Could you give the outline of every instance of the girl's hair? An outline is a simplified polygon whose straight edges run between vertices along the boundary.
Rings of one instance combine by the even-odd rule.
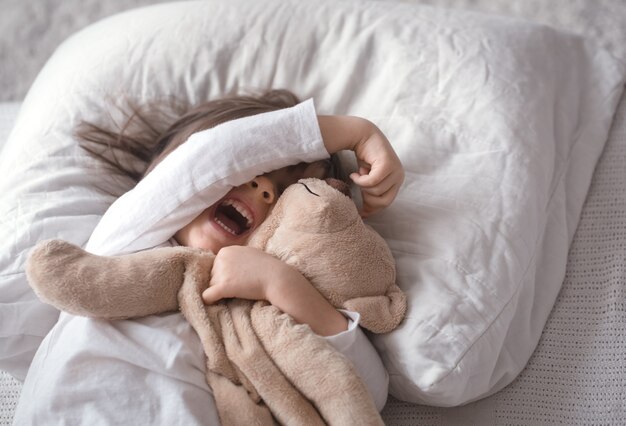
[[[228,121],[258,114],[295,106],[300,100],[288,90],[272,90],[257,96],[232,96],[209,101],[192,107],[181,113],[177,113],[177,108],[170,104],[150,104],[139,107],[130,105],[124,124],[116,130],[111,130],[89,122],[83,122],[77,127],[76,132],[80,146],[97,159],[101,160],[116,174],[128,177],[136,182],[140,180],[177,147],[181,145],[194,133],[211,128]],[[332,156],[329,175],[333,177],[342,178],[337,157]]]

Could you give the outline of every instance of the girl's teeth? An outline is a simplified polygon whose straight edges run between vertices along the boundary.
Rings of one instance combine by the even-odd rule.
[[[247,221],[247,225],[249,228],[252,224],[252,218],[251,214],[248,210],[243,204],[236,200],[229,199],[224,201],[224,205],[229,205],[236,209],[246,220]]]
[[[215,222],[218,224],[224,229],[228,232],[234,235],[236,235],[235,231],[222,222],[218,219],[216,217]]]

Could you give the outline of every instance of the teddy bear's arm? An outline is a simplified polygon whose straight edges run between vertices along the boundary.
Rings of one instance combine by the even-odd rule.
[[[136,317],[176,310],[178,306],[177,293],[183,281],[186,263],[195,256],[208,256],[212,262],[213,255],[182,247],[154,249],[127,255],[107,257],[93,255],[70,243],[59,240],[48,240],[38,244],[31,253],[27,263],[26,271],[30,285],[42,300],[64,311],[77,315],[108,319],[116,319]],[[208,263],[209,271],[212,263]]]
[[[359,312],[361,316],[361,326],[375,333],[386,333],[391,331],[397,327],[405,316],[407,307],[406,296],[396,284],[392,284],[385,295],[352,298],[343,303],[343,307],[348,310]]]

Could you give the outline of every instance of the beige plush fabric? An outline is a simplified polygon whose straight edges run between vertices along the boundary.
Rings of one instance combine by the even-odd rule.
[[[128,318],[173,310],[178,307],[199,335],[207,358],[207,381],[213,390],[222,425],[262,424],[320,424],[353,425],[383,424],[381,418],[367,389],[348,360],[321,337],[314,334],[307,325],[300,325],[265,301],[227,300],[206,307],[200,296],[207,286],[214,257],[212,253],[183,247],[161,248],[123,256],[103,257],[92,255],[66,242],[51,240],[39,244],[31,254],[27,266],[28,281],[42,300],[70,313],[108,319]],[[280,258],[300,270],[335,307],[360,312],[363,326],[374,332],[388,332],[399,324],[406,312],[406,299],[396,284],[393,258],[383,239],[362,222],[353,202],[341,192],[318,179],[305,179],[287,189],[264,224],[258,229],[250,244]]]
[[[274,255],[297,269],[336,307],[359,312],[361,316],[361,326],[375,333],[384,333],[393,330],[403,318],[406,310],[406,297],[395,283],[395,262],[385,241],[371,228],[363,223],[353,202],[339,190],[318,179],[304,179],[286,190],[277,203],[270,217],[263,224],[249,244]],[[338,185],[337,181],[332,180],[331,184]]]

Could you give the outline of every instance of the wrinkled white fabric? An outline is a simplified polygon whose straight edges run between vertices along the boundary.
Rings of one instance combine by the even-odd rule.
[[[129,97],[139,103],[173,96],[190,103],[251,88],[288,87],[304,97],[315,96],[318,111],[362,115],[379,125],[397,150],[408,176],[394,205],[368,221],[386,238],[397,261],[398,283],[409,297],[408,318],[398,330],[375,340],[390,374],[390,392],[402,400],[447,406],[461,404],[497,391],[515,378],[531,356],[563,280],[567,255],[596,160],[601,152],[624,80],[624,64],[603,49],[577,36],[520,20],[401,3],[353,0],[341,1],[208,0],[156,6],[114,17],[90,27],[66,42],[49,61],[29,93],[0,163],[0,170],[10,170],[0,188],[0,366],[23,378],[35,348],[56,320],[56,312],[40,303],[28,288],[22,269],[29,249],[40,239],[58,237],[83,245],[112,199],[97,189],[103,174],[93,173],[94,163],[78,151],[71,131],[81,119],[100,122],[104,100]],[[116,187],[120,194],[129,188],[121,184]]]
[[[205,380],[205,361],[201,344],[195,332],[178,312],[128,321],[106,322],[62,313],[58,323],[44,341],[36,355],[22,390],[14,421],[16,425],[42,424],[99,425],[124,424],[160,424],[219,425],[219,420],[211,391]],[[385,404],[387,396],[387,376],[379,357],[358,326],[358,313],[344,312],[350,323],[348,330],[338,335],[328,338],[329,342],[352,361],[373,395],[377,407],[381,410]]]

